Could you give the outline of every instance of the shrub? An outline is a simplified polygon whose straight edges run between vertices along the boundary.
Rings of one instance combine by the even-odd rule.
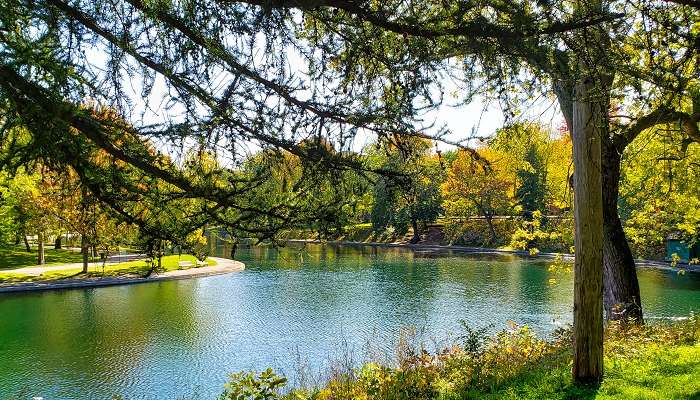
[[[251,372],[242,371],[231,375],[229,382],[225,384],[225,392],[220,396],[220,400],[275,400],[280,399],[280,390],[286,385],[287,379],[279,376],[270,368],[269,368],[258,375],[255,371]]]
[[[489,244],[489,233],[488,226],[485,220],[481,219],[468,219],[460,220],[450,219],[445,222],[444,231],[445,240],[452,245],[479,246],[483,246],[488,245],[497,247],[502,246],[507,244],[509,239],[517,227],[517,221],[514,219],[495,219],[493,222],[496,233],[496,241]]]
[[[522,220],[520,227],[517,228],[511,237],[510,246],[515,249],[528,250],[532,254],[537,254],[540,250],[566,253],[573,252],[573,231],[572,220],[568,218],[544,219],[539,211],[535,211],[532,216],[532,220]]]

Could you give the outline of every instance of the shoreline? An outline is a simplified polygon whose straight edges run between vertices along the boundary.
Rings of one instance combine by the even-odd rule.
[[[318,244],[326,244],[350,246],[359,246],[393,248],[404,248],[425,253],[430,253],[435,254],[453,252],[468,254],[479,254],[512,255],[533,258],[545,258],[550,259],[560,256],[565,260],[574,261],[574,255],[567,253],[559,253],[541,252],[535,255],[530,255],[528,251],[520,250],[509,250],[493,248],[474,247],[457,245],[422,244],[400,243],[366,242],[335,240],[324,241],[316,239],[288,239],[287,243],[307,244],[305,243]],[[650,268],[674,271],[678,271],[680,268],[672,266],[670,262],[662,261],[639,259],[635,259],[635,266],[643,268]],[[685,270],[692,272],[700,272],[700,265],[678,264]]]
[[[218,263],[214,265],[203,267],[169,271],[162,273],[152,275],[146,278],[135,276],[107,277],[101,278],[55,280],[9,284],[0,284],[0,294],[5,293],[31,292],[35,291],[56,290],[113,286],[175,280],[179,280],[221,275],[236,272],[242,272],[245,268],[245,264],[239,261],[216,257],[208,257]]]

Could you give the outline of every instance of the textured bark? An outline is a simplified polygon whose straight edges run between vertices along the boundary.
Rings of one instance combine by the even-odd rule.
[[[487,213],[485,217],[488,226],[489,232],[489,243],[495,243],[497,239],[497,236],[493,222],[493,216]]]
[[[603,101],[593,99],[594,83],[588,79],[577,85],[573,107],[572,126],[573,159],[575,168],[574,181],[575,205],[574,209],[575,221],[574,310],[574,354],[572,374],[575,382],[582,384],[599,383],[603,375],[603,245],[603,215],[601,171],[601,131],[606,108]]]
[[[643,319],[641,300],[635,266],[633,257],[623,230],[618,213],[617,205],[619,190],[621,151],[612,140],[609,135],[602,135],[602,170],[604,230],[603,243],[604,285],[604,305],[607,319],[631,318],[641,323]],[[573,98],[571,90],[571,80],[566,78],[555,79],[554,90],[565,118],[569,130],[573,132]],[[645,120],[656,121],[661,117],[653,115],[643,119],[641,128],[634,129],[635,135],[647,125]],[[633,140],[634,136],[630,136],[629,140]]]
[[[617,205],[619,189],[621,155],[610,140],[604,137],[602,143],[602,172],[604,229],[603,244],[604,288],[604,306],[607,320],[633,320],[640,323],[644,322],[640,296],[640,292],[633,255],[628,244],[618,213]]]
[[[23,239],[26,251],[29,252],[31,252],[31,247],[30,247],[28,239],[26,235],[23,235]]]
[[[45,264],[45,260],[44,241],[44,236],[43,232],[39,232],[37,236],[38,246],[38,250],[37,265],[41,265]]]
[[[54,242],[54,249],[62,249],[62,235],[58,234]]]

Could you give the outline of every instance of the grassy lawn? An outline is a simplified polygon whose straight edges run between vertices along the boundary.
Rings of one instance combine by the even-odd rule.
[[[32,252],[26,252],[24,246],[10,246],[8,247],[0,247],[0,271],[4,269],[12,269],[37,265],[37,251],[35,246]],[[82,258],[81,253],[65,249],[56,250],[51,246],[45,246],[45,260],[47,265],[66,264],[68,263],[81,262]]]
[[[143,260],[112,264],[107,264],[103,269],[101,263],[90,263],[88,274],[82,274],[82,268],[74,268],[55,271],[49,271],[40,275],[18,274],[2,273],[0,270],[0,283],[13,283],[55,280],[70,278],[90,278],[108,276],[122,276],[129,275],[144,276],[149,272],[150,266]],[[190,261],[194,266],[196,259],[193,255],[181,255],[183,256],[174,255],[162,257],[162,271],[170,271],[179,269],[178,262],[185,261]],[[208,259],[207,262],[210,265],[216,265],[215,261]]]
[[[700,399],[700,344],[666,345],[654,343],[642,346],[630,354],[608,353],[605,359],[605,379],[599,388],[583,388],[574,386],[571,381],[570,362],[570,355],[561,355],[545,362],[544,364],[508,381],[493,391],[476,391],[465,398],[496,399],[562,399],[650,400],[663,399]]]

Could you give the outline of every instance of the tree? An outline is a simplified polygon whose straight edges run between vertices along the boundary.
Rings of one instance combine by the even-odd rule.
[[[529,147],[525,156],[525,161],[529,167],[518,170],[517,174],[520,184],[515,195],[527,216],[531,216],[534,211],[541,211],[545,209],[546,170],[541,159],[534,148]]]
[[[561,160],[555,160],[554,150],[557,145],[557,140],[552,132],[534,120],[510,124],[500,129],[496,132],[490,144],[491,148],[499,153],[500,167],[507,174],[513,176],[515,191],[515,198],[526,216],[530,217],[534,211],[545,212],[546,206],[554,206],[552,198],[556,191],[560,190],[561,180],[554,180],[552,186],[548,183],[550,172],[556,177],[555,168],[561,168],[561,164],[554,166],[555,161],[561,163]]]
[[[374,201],[371,213],[373,225],[376,231],[391,226],[396,227],[398,234],[405,234],[410,224],[413,234],[410,243],[416,243],[420,241],[421,228],[425,228],[428,223],[435,221],[442,211],[442,199],[440,191],[440,184],[443,179],[443,168],[437,155],[430,153],[431,143],[425,139],[396,137],[389,141],[377,144],[378,150],[373,152],[369,156],[384,169],[393,171],[395,175],[378,176],[374,188]]]
[[[15,235],[23,237],[27,253],[31,251],[27,237],[30,233],[37,236],[37,265],[45,264],[45,242],[48,236],[58,228],[60,223],[54,211],[58,205],[51,198],[50,185],[47,181],[46,169],[42,166],[36,165],[30,170],[23,169],[15,172],[13,176],[7,178],[3,192],[4,207],[13,221],[12,225],[15,231]]]
[[[446,200],[453,204],[452,208],[462,215],[469,215],[471,208],[486,221],[489,231],[489,243],[495,243],[497,236],[493,221],[495,216],[504,215],[512,209],[512,184],[502,176],[502,172],[495,169],[494,155],[486,149],[481,149],[480,156],[484,159],[491,162],[487,165],[476,161],[472,155],[464,151],[459,152],[448,171],[447,178],[442,188]],[[463,198],[469,203],[465,205],[460,204]]]
[[[697,242],[700,229],[700,188],[696,183],[700,178],[700,154],[697,150],[699,145],[691,142],[687,147],[677,145],[683,140],[683,131],[675,124],[670,124],[666,127],[658,126],[641,133],[638,139],[631,143],[623,155],[621,168],[620,199],[620,216],[625,228],[625,232],[636,255],[649,258],[665,253],[665,240],[670,235],[679,235],[690,244]]]
[[[17,187],[14,183],[14,179],[6,174],[0,174],[0,243],[5,244],[14,243],[18,245],[24,232],[23,225],[22,216],[18,207],[18,202],[15,191]]]
[[[638,286],[633,261],[625,252],[626,241],[616,212],[617,182],[615,172],[598,178],[586,169],[602,166],[604,171],[616,171],[615,159],[607,142],[617,142],[626,136],[613,126],[609,117],[610,97],[625,98],[632,91],[648,102],[622,131],[635,132],[636,124],[643,121],[657,123],[678,114],[689,128],[689,137],[696,136],[698,119],[687,113],[678,113],[679,98],[687,97],[697,83],[697,54],[691,27],[699,9],[690,5],[639,2],[625,3],[628,7],[611,2],[598,1],[591,3],[576,2],[569,9],[566,3],[517,3],[505,8],[494,7],[492,13],[503,21],[516,21],[530,27],[539,17],[546,21],[554,15],[573,15],[576,20],[585,24],[592,19],[614,20],[625,15],[612,13],[612,9],[625,11],[629,23],[606,24],[597,23],[564,33],[560,40],[545,36],[534,40],[518,37],[484,43],[462,30],[462,26],[448,26],[438,23],[411,30],[396,23],[389,28],[420,39],[407,42],[411,49],[399,53],[401,57],[423,58],[433,62],[457,55],[463,56],[467,78],[482,77],[495,84],[489,88],[505,97],[509,85],[527,89],[537,86],[521,80],[523,61],[533,74],[532,81],[550,81],[572,136],[576,171],[585,178],[575,178],[577,203],[592,207],[605,207],[605,213],[577,211],[577,260],[577,276],[589,282],[577,285],[575,320],[582,322],[577,325],[574,375],[577,382],[598,381],[602,376],[602,322],[597,318],[599,285],[598,280],[599,226],[604,225],[605,278],[605,303],[608,310],[619,304],[638,304]],[[441,12],[427,2],[423,14],[447,22],[453,9],[448,8]],[[463,17],[452,21],[470,21],[468,16],[484,14],[455,5]],[[623,314],[641,321],[641,306]],[[360,27],[349,33],[341,27],[343,38],[364,30]],[[598,155],[598,145],[590,140],[601,142],[602,157]],[[668,73],[656,73],[658,67],[667,67]],[[591,127],[584,122],[596,121],[601,126]],[[605,196],[605,202],[597,202],[598,193]],[[383,54],[377,59],[386,60],[386,49],[382,47]],[[658,45],[672,40],[677,46]],[[668,26],[683,26],[680,30],[668,30]],[[650,41],[636,41],[640,37],[654,38]],[[583,114],[589,119],[574,123]],[[652,55],[641,62],[639,55]],[[607,188],[603,191],[597,188],[599,182]],[[634,24],[639,19],[644,19],[645,24]],[[662,62],[654,56],[663,53]],[[620,314],[607,312],[609,318]],[[433,40],[429,45],[421,39]],[[367,69],[367,62],[358,64]],[[595,218],[585,222],[580,218]],[[367,40],[367,35],[357,40]]]

